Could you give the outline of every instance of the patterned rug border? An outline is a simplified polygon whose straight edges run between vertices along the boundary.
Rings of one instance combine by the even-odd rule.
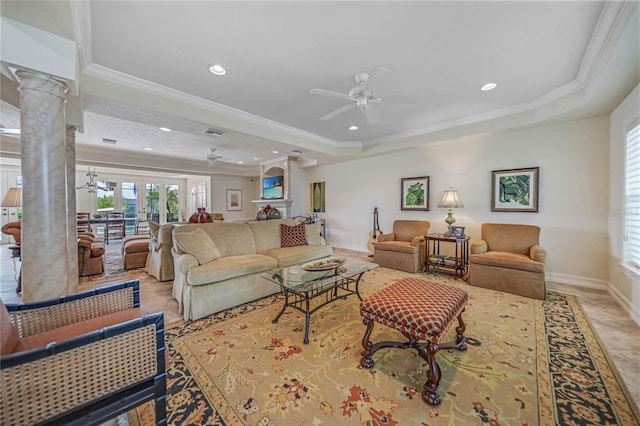
[[[536,333],[536,342],[538,353],[537,362],[538,376],[537,381],[539,408],[539,424],[589,424],[589,409],[584,410],[581,404],[574,406],[574,410],[559,412],[559,408],[557,395],[560,389],[553,387],[554,382],[551,370],[552,362],[549,341],[550,337],[545,331],[548,320],[546,316],[554,313],[546,312],[550,300],[557,304],[563,299],[582,335],[590,357],[596,365],[598,371],[602,376],[602,383],[614,406],[617,424],[626,425],[640,425],[640,413],[609,353],[597,334],[593,325],[589,320],[576,296],[549,290],[546,302],[536,303],[534,309]],[[209,380],[198,380],[198,377],[205,377],[204,372],[198,370],[198,363],[181,356],[187,352],[181,346],[180,338],[188,334],[200,332],[207,328],[236,318],[240,315],[257,311],[282,302],[281,295],[274,295],[191,322],[176,321],[165,326],[165,337],[169,350],[174,362],[185,362],[190,368],[191,377],[202,391],[201,394],[212,411],[211,424],[230,425],[240,425],[244,424],[235,409],[229,405],[220,390]]]
[[[558,364],[552,362],[548,339],[550,338],[550,333],[545,333],[547,316],[546,308],[549,304],[550,297],[556,304],[559,297],[564,299],[584,339],[584,349],[588,351],[591,359],[595,362],[599,376],[600,383],[610,396],[610,400],[616,408],[615,412],[617,423],[623,425],[640,424],[640,410],[631,395],[617,367],[614,363],[602,340],[598,335],[592,323],[586,315],[577,296],[553,291],[548,291],[546,301],[536,306],[536,325],[540,324],[539,318],[542,322],[542,327],[537,327],[538,349],[544,348],[546,357],[542,363],[542,357],[538,357],[538,372],[546,372],[545,377],[551,382],[553,373],[549,371],[549,367]],[[549,406],[554,409],[555,419],[561,424],[568,424],[560,420],[563,413],[559,412],[560,405],[557,399],[557,395],[560,391],[559,387],[548,386],[555,391],[553,395],[546,395],[545,401],[555,401],[556,403],[545,404],[545,414]],[[585,422],[589,422],[589,413],[583,406],[577,414],[582,417]],[[568,335],[567,328],[562,328],[562,334]],[[590,407],[594,410],[601,410],[603,407]],[[602,356],[598,356],[594,348],[598,349]],[[580,342],[580,339],[573,339],[572,343]],[[573,380],[580,380],[577,376]],[[539,407],[543,407],[542,400]],[[541,420],[543,416],[541,411]],[[544,396],[540,393],[541,398]]]

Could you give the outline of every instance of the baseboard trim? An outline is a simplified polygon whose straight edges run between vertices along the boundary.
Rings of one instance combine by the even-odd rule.
[[[547,273],[545,277],[546,281],[554,283],[570,285],[587,288],[598,290],[605,291],[609,290],[610,286],[607,281],[594,279],[585,277],[562,274],[552,273]]]
[[[636,307],[631,304],[629,300],[620,293],[616,287],[610,286],[608,289],[608,291],[614,299],[623,309],[638,326],[640,326],[640,311]]]

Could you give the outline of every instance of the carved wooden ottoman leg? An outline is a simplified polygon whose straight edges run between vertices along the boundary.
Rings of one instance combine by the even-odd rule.
[[[365,368],[373,368],[374,362],[371,358],[373,354],[372,352],[373,344],[369,339],[373,329],[374,321],[368,318],[369,317],[364,317],[363,322],[367,327],[364,335],[362,339],[362,345],[364,350],[361,353],[362,357],[360,361],[361,366]]]
[[[437,392],[441,376],[441,370],[436,360],[436,354],[438,351],[438,345],[431,342],[426,343],[426,350],[429,367],[427,373],[427,380],[423,387],[422,397],[425,402],[432,405],[439,405],[441,402],[441,398]]]

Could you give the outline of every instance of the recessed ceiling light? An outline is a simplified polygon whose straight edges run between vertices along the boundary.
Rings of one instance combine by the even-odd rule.
[[[280,151],[273,150],[272,153],[274,154],[278,154],[279,152]]]
[[[239,164],[243,164],[245,162],[241,161],[236,162]]]
[[[143,148],[143,149],[148,151],[152,151],[154,149],[147,147]]]
[[[215,75],[221,76],[226,74],[226,72],[225,68],[218,64],[215,64],[209,67],[209,71]]]
[[[349,127],[349,130],[354,131],[359,129],[359,127],[355,125],[353,125]]]
[[[482,86],[481,89],[483,91],[489,91],[495,89],[497,86],[497,84],[492,82],[489,82]]]
[[[259,157],[253,157],[254,160],[258,160],[261,158]]]
[[[163,127],[158,128],[162,131],[169,132],[172,130],[169,128]]]

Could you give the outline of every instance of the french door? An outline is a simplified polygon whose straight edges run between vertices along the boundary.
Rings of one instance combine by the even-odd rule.
[[[126,234],[134,234],[137,220],[148,220],[160,223],[176,222],[180,220],[180,185],[175,183],[164,183],[141,180],[132,180],[128,179],[115,182],[99,181],[96,200],[96,209],[99,214],[111,211],[123,211],[125,220]],[[101,233],[100,225],[97,232]]]

